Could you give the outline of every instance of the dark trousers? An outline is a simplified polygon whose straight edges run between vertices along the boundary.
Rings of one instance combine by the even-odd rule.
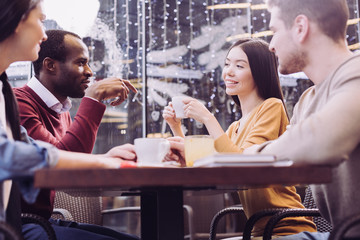
[[[121,240],[139,240],[139,238],[135,236],[123,233],[118,232],[108,228],[96,225],[88,224],[83,224],[74,222],[49,219],[52,225],[56,234],[57,240]],[[24,224],[22,228],[23,235],[25,240],[47,240],[48,238],[46,234],[42,228],[38,225],[34,224]]]

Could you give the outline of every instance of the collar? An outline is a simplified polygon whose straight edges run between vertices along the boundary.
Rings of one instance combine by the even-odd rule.
[[[59,114],[69,111],[72,105],[70,99],[68,98],[62,103],[60,103],[58,99],[34,76],[28,81],[27,86],[33,90],[44,102],[47,106],[48,107],[54,111]]]

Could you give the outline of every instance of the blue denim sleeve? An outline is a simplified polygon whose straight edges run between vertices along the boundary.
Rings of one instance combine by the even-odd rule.
[[[38,191],[38,189],[33,188],[33,175],[36,170],[49,167],[56,164],[58,157],[57,149],[50,144],[38,141],[35,141],[28,136],[25,129],[23,127],[21,130],[22,141],[14,141],[8,138],[4,129],[0,126],[0,181],[8,179],[12,179],[18,182],[25,200],[31,202],[35,201]]]

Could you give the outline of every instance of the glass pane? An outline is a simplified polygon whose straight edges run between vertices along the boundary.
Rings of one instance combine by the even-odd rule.
[[[148,136],[170,136],[170,130],[162,117],[162,110],[174,95],[187,95],[199,99],[216,117],[225,130],[231,122],[242,116],[230,97],[226,95],[221,73],[224,57],[229,46],[240,37],[260,37],[270,42],[272,35],[267,29],[270,17],[263,0],[145,0],[68,0],[56,1],[45,0],[47,16],[46,29],[61,28],[79,33],[89,47],[92,68],[97,80],[112,76],[128,79],[140,90],[138,94],[131,93],[128,100],[118,107],[108,106],[99,131],[94,153],[105,152],[113,146],[134,141],[135,137]],[[281,82],[290,116],[293,107],[301,93],[312,84],[303,74],[281,76]],[[348,24],[347,39],[350,49],[359,50],[359,0],[348,0],[350,16]],[[14,63],[7,71],[11,82],[15,86],[22,86],[31,75],[31,63]],[[204,126],[190,119],[184,119],[183,128],[187,135],[196,134],[207,134]],[[76,112],[79,100],[74,100],[72,115]]]

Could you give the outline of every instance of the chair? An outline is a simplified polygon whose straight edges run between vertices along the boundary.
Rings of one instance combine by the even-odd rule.
[[[277,222],[286,217],[303,216],[314,216],[314,223],[316,224],[318,231],[323,232],[331,232],[331,226],[325,219],[321,217],[313,199],[311,190],[308,186],[305,191],[305,195],[303,203],[305,209],[267,209],[259,212],[250,217],[247,221],[244,229],[242,239],[245,240],[251,240],[251,232],[256,222],[260,219],[267,216],[273,216],[269,220],[265,228],[264,233],[263,239],[271,239],[273,229]],[[222,210],[213,218],[212,223],[210,227],[210,240],[216,240],[216,226],[218,221],[226,214],[231,213],[242,212],[243,208],[231,207]]]
[[[320,213],[316,206],[315,202],[312,196],[312,193],[310,187],[306,188],[305,198],[303,202],[305,209],[285,209],[280,211],[273,216],[268,222],[265,228],[264,233],[263,240],[271,239],[273,229],[278,222],[282,219],[288,217],[310,216],[314,217],[313,220],[316,225],[318,232],[331,232],[332,228],[331,224],[321,217]]]
[[[220,210],[227,206],[229,206],[239,203],[238,194],[227,193],[213,194],[207,194],[201,191],[198,195],[196,192],[189,196],[185,194],[184,199],[184,204],[185,204],[193,209],[193,221],[194,225],[189,224],[189,228],[192,227],[193,231],[192,238],[189,239],[209,239],[210,234],[209,233],[208,227],[212,220],[214,215]],[[227,231],[234,231],[237,226],[241,225],[237,219],[241,220],[245,223],[245,216],[236,219],[234,216],[227,216],[228,218],[217,227],[221,228],[222,232]],[[221,233],[220,235],[223,237],[228,237],[233,235],[227,234]]]
[[[18,232],[10,225],[3,221],[0,221],[0,239],[11,240],[21,240],[23,239],[22,235]],[[1,234],[3,237],[5,238],[1,238]]]
[[[360,215],[356,215],[349,217],[349,218],[339,225],[333,228],[332,232],[330,233],[329,240],[342,240],[344,237],[347,231],[351,229],[355,225],[360,223]]]
[[[25,213],[21,214],[21,218],[22,224],[30,224],[28,223],[36,224],[40,225],[43,228],[47,235],[49,240],[57,240],[54,230],[49,222],[45,219],[40,216],[33,214],[32,214]],[[12,226],[7,223],[3,221],[0,221],[0,239],[11,240],[23,240],[23,238],[22,233],[15,230]]]
[[[251,238],[251,232],[256,222],[262,218],[267,216],[271,216],[278,212],[282,210],[283,209],[266,209],[254,214],[246,221],[245,226],[243,232],[236,232],[232,233],[222,234],[221,237],[232,237],[242,235],[242,239],[246,239],[250,240]],[[223,209],[216,214],[213,219],[211,223],[210,230],[210,236],[209,240],[213,240],[217,239],[216,234],[217,236],[217,226],[222,217],[223,217],[228,214],[241,213],[243,213],[243,207],[240,205],[236,206],[234,206]],[[239,239],[241,238],[237,238],[235,239]]]
[[[55,218],[60,218],[63,220],[102,225],[103,223],[103,216],[106,215],[121,213],[140,213],[140,207],[138,206],[114,208],[114,209],[102,210],[102,197],[93,197],[81,196],[81,193],[71,192],[71,195],[66,192],[60,191],[56,191],[56,194],[54,206],[55,206],[52,217]],[[184,196],[184,213],[185,217],[184,219],[186,228],[185,231],[185,239],[193,240],[200,239],[207,239],[209,235],[207,228],[214,211],[217,211],[226,205],[228,200],[224,199],[224,194],[217,194],[219,195],[199,196]],[[71,196],[73,195],[80,195],[77,197]],[[118,230],[124,230],[119,228],[115,227]]]
[[[55,218],[60,218],[64,220],[91,224],[102,225],[102,198],[97,196],[98,197],[94,197],[82,196],[76,197],[72,196],[65,192],[61,191],[56,191],[53,214],[52,217]]]
[[[35,214],[26,213],[22,213],[21,216],[22,225],[23,224],[27,224],[31,223],[40,225],[43,228],[47,235],[49,240],[57,240],[55,232],[51,225],[49,221],[42,217]],[[6,237],[5,239],[7,239]]]
[[[102,198],[96,193],[92,195],[91,193],[87,193],[84,195],[81,191],[73,190],[67,190],[65,191],[56,191],[53,213],[51,217],[55,219],[60,219],[66,221],[73,221],[81,223],[93,224],[97,225],[104,226],[111,228],[116,231],[125,231],[128,233],[135,235],[141,234],[132,225],[127,223],[127,226],[118,226],[120,225],[113,226],[111,221],[106,221],[110,218],[103,218],[106,216],[111,216],[111,214],[134,213],[140,213],[140,206],[124,207],[115,208],[113,209],[103,210],[102,203]]]

